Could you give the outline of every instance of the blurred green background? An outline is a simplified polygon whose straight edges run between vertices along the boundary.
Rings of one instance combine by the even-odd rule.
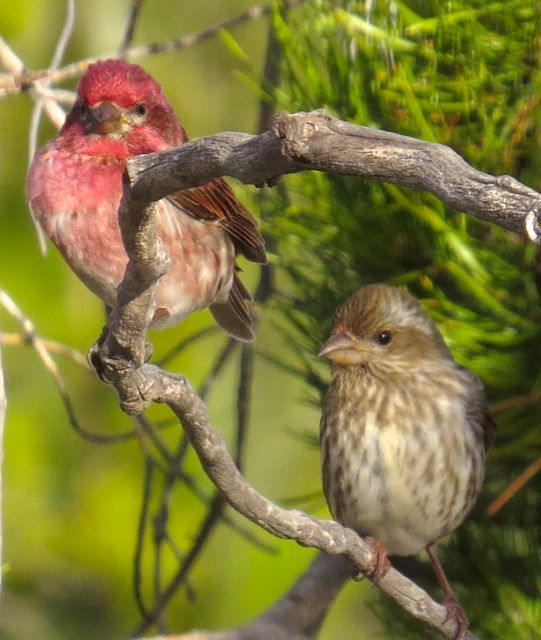
[[[277,274],[276,292],[265,305],[256,344],[251,423],[244,460],[247,479],[269,498],[327,518],[320,491],[317,437],[320,398],[329,372],[315,357],[337,304],[363,283],[380,279],[406,285],[424,300],[458,357],[485,380],[492,402],[539,389],[540,336],[537,250],[514,235],[448,210],[432,196],[393,186],[314,174],[287,176],[281,187],[262,193],[235,185],[240,198],[261,218],[272,247],[271,259]],[[261,96],[274,97],[277,107],[292,111],[324,107],[343,119],[449,144],[480,170],[510,174],[539,190],[540,92],[539,4],[524,0],[498,3],[421,1],[333,2],[318,0],[274,20],[284,54],[280,86],[274,90],[261,80],[269,18],[236,26],[229,38],[219,36],[184,51],[153,56],[139,62],[159,80],[192,138],[224,130],[256,131]],[[132,564],[143,481],[143,454],[137,441],[107,446],[86,441],[73,431],[50,377],[30,347],[3,348],[9,406],[4,463],[4,583],[0,636],[12,640],[39,634],[41,639],[126,637],[139,621],[132,588]],[[486,486],[475,513],[442,550],[445,565],[481,638],[538,638],[541,627],[540,478],[536,479],[490,522],[481,511],[525,466],[541,454],[538,405],[526,402],[498,415],[499,431],[491,456]],[[1,100],[0,178],[3,249],[0,253],[0,283],[35,324],[37,333],[85,352],[101,331],[103,311],[99,302],[73,277],[54,250],[41,257],[24,198],[31,98],[18,94]],[[272,555],[249,544],[221,523],[190,574],[188,590],[182,588],[166,611],[170,631],[227,627],[247,622],[274,601],[307,565],[315,553],[249,528],[279,553]],[[347,584],[325,624],[321,638],[425,638],[426,633],[385,602],[368,584]],[[47,68],[63,21],[64,2],[28,1],[0,7],[0,32],[30,69]],[[250,2],[156,0],[144,3],[134,42],[158,42],[200,29],[252,6]],[[57,357],[78,415],[86,429],[112,435],[131,427],[111,391],[66,358]],[[77,2],[76,28],[65,61],[115,52],[122,36],[129,3]],[[232,442],[239,366],[236,358],[226,366],[209,398],[214,425]],[[170,530],[181,553],[189,550],[206,510],[182,487],[172,498]],[[185,350],[167,365],[199,385],[210,369],[225,337],[217,333]],[[200,327],[213,325],[204,311],[187,319],[180,327],[151,334],[157,358]],[[185,466],[209,496],[212,490],[191,453]],[[0,309],[0,330],[5,333],[19,331],[15,322]],[[424,582],[424,564],[409,566],[409,574]],[[258,271],[245,264],[245,280],[255,287]],[[178,426],[164,431],[168,444],[178,438]],[[47,123],[40,132],[41,143],[55,133]],[[155,409],[152,418],[166,418],[164,409]],[[437,596],[430,573],[425,585]],[[146,553],[144,565],[150,576],[151,558]]]

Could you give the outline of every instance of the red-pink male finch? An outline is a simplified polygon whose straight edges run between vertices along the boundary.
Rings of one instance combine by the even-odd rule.
[[[122,177],[128,160],[136,155],[162,151],[180,146],[189,139],[156,81],[140,67],[118,60],[105,60],[89,66],[78,85],[76,101],[58,135],[38,151],[31,164],[27,184],[28,198],[33,215],[80,279],[110,307],[114,306],[118,287],[125,272],[127,257],[121,238],[118,220],[118,210],[122,192]],[[215,179],[205,185],[181,191],[158,201],[157,232],[170,256],[170,269],[160,280],[155,295],[152,325],[161,325],[177,322],[195,310],[209,306],[216,320],[233,336],[242,340],[251,340],[253,335],[251,318],[245,302],[250,296],[238,277],[235,259],[238,253],[257,263],[266,262],[264,241],[251,214],[243,207],[223,179]]]
[[[319,353],[333,363],[333,377],[325,399],[321,424],[322,464],[325,494],[332,514],[339,522],[367,536],[376,554],[374,573],[381,578],[389,565],[385,554],[412,555],[426,548],[444,593],[449,616],[457,620],[456,640],[464,638],[468,624],[432,546],[460,525],[472,507],[481,488],[485,466],[485,455],[494,427],[486,405],[482,383],[476,376],[455,362],[438,329],[413,296],[403,289],[379,284],[364,287],[352,295],[337,312],[331,335]]]

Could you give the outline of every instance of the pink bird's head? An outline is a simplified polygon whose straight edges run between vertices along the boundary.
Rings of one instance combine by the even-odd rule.
[[[135,155],[157,151],[181,145],[187,140],[186,134],[158,83],[140,67],[121,60],[109,59],[90,65],[79,83],[76,102],[68,115],[61,134],[67,138],[79,140],[90,153],[113,152],[122,155]]]

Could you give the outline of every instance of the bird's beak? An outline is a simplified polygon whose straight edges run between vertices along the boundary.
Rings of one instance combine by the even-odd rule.
[[[327,359],[336,364],[344,366],[358,365],[366,362],[366,350],[361,343],[351,336],[344,329],[339,329],[333,333],[327,341],[323,345],[318,355]]]
[[[97,133],[103,134],[122,133],[126,124],[122,111],[118,106],[110,102],[102,102],[92,107],[90,111],[91,115],[91,120],[92,130]]]

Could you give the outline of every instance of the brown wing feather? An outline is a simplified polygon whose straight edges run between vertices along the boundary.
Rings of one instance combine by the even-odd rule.
[[[237,251],[251,261],[259,263],[266,263],[265,244],[264,240],[257,228],[257,223],[255,219],[238,200],[229,186],[223,179],[219,178],[201,186],[184,190],[171,195],[169,199],[189,215],[195,218],[218,222],[229,233]]]
[[[245,300],[251,300],[252,297],[235,273],[232,287],[230,291],[228,299],[226,303],[215,303],[210,306],[210,310],[216,320],[226,331],[239,340],[247,342],[251,342],[254,338],[252,318],[246,305]]]
[[[483,429],[483,439],[486,452],[490,446],[496,431],[496,424],[489,410],[485,405],[481,420],[481,424]]]
[[[456,365],[460,370],[467,374],[471,381],[470,396],[469,402],[467,405],[467,410],[471,420],[481,427],[484,447],[486,452],[489,448],[496,430],[496,424],[490,413],[486,400],[484,386],[480,379],[465,367],[461,365]]]

